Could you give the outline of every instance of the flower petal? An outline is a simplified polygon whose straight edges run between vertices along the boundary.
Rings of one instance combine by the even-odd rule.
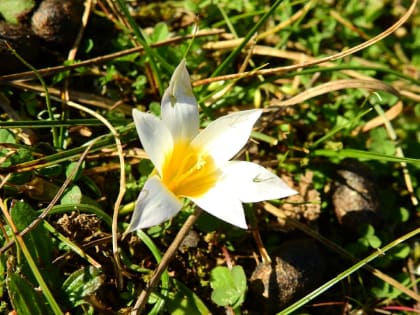
[[[135,209],[132,216],[131,221],[126,233],[160,224],[176,215],[182,207],[182,202],[179,200],[170,192],[169,192],[156,175],[148,179],[136,202]]]
[[[169,129],[174,139],[192,139],[199,133],[199,121],[198,104],[193,94],[189,75],[185,63],[185,59],[183,59],[174,72],[171,78],[169,86],[164,93],[161,104],[161,117],[162,119]]]
[[[259,118],[263,110],[247,110],[233,113],[219,118],[211,123],[193,140],[192,145],[198,147],[212,156],[217,166],[221,165],[232,158],[247,142],[252,130],[252,128],[258,118]]]
[[[213,188],[209,190],[206,194],[199,197],[189,198],[201,208],[210,214],[226,222],[244,229],[248,229],[247,228],[243,207],[240,201],[235,194],[232,194],[232,190],[228,187],[224,181],[220,181]]]
[[[237,195],[242,202],[257,202],[267,200],[283,198],[292,195],[297,194],[297,192],[289,187],[282,179],[268,170],[254,163],[242,161],[229,161],[222,169],[231,187],[236,191]]]
[[[135,109],[133,109],[133,116],[138,135],[145,151],[149,156],[152,162],[156,168],[159,174],[161,174],[162,165],[167,154],[172,151],[173,145],[173,141],[169,130],[163,122],[153,114],[145,113]]]

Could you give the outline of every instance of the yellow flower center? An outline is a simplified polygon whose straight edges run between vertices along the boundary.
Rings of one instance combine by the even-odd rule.
[[[207,154],[204,154],[199,148],[195,148],[191,146],[190,142],[186,141],[177,141],[174,145],[173,150],[166,157],[162,169],[162,181],[167,188],[178,197],[197,197],[207,192],[210,188],[214,186],[217,181],[219,174],[212,157]]]

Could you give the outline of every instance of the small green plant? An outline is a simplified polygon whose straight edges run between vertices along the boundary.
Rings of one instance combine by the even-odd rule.
[[[244,302],[247,289],[247,279],[242,266],[234,266],[230,268],[223,266],[219,266],[214,268],[211,272],[210,284],[212,288],[211,300],[219,306],[230,307],[234,310],[238,310],[243,303]]]

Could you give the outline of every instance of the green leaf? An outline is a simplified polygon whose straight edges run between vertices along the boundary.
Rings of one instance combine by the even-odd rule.
[[[92,193],[95,197],[96,198],[100,198],[102,193],[100,189],[96,183],[93,179],[87,176],[83,176],[82,175],[81,180],[83,183],[83,185],[85,193],[86,195],[86,189],[91,195]]]
[[[49,233],[41,223],[24,236],[23,239],[29,253],[25,254],[26,259],[18,266],[21,271],[22,276],[29,282],[40,285],[44,292],[43,296],[48,300],[48,304],[57,311],[58,306],[54,305],[54,301],[48,288],[55,290],[61,285],[62,280],[58,272],[58,268],[52,264],[53,253],[55,250],[55,245]],[[37,218],[36,212],[26,203],[22,201],[14,201],[10,210],[10,214],[18,230],[21,231],[25,228]],[[36,313],[28,313],[31,314],[38,314]],[[36,262],[36,267],[34,262]],[[27,314],[23,312],[22,314]]]
[[[211,297],[213,302],[220,306],[230,306],[234,308],[238,307],[242,304],[244,300],[247,287],[246,278],[245,272],[241,266],[235,266],[231,269],[223,266],[219,266],[214,268],[211,272],[211,276],[210,283],[213,290]]]
[[[210,314],[210,312],[202,300],[191,290],[181,282],[173,278],[175,288],[177,289],[177,293],[170,293],[165,299],[165,303],[166,309],[170,314],[175,315],[179,315],[200,314],[205,315]]]
[[[15,273],[9,273],[6,282],[9,296],[12,304],[17,314],[51,314],[50,310],[46,306],[46,302],[44,297],[41,293],[36,291],[28,282],[19,275]]]
[[[39,174],[46,177],[56,177],[62,174],[63,172],[63,167],[61,164],[57,164],[55,165],[51,165],[43,168],[39,170]]]
[[[369,150],[377,153],[381,153],[387,155],[394,155],[395,151],[395,147],[394,143],[390,140],[385,129],[376,128],[378,129],[374,129],[370,132],[371,140],[371,141],[369,145]]]
[[[6,129],[0,129],[0,143],[7,143],[16,144],[16,140],[14,134],[8,130]]]
[[[375,296],[376,297],[381,299],[384,298],[392,300],[398,297],[402,292],[395,287],[383,281],[378,281],[378,283],[374,286],[370,290]],[[403,273],[396,276],[396,280],[403,286],[409,287],[410,281],[409,276],[405,273]]]
[[[82,199],[82,194],[80,189],[77,185],[73,185],[73,186],[66,190],[62,197],[60,201],[60,204],[64,205],[67,204],[76,204],[81,203]]]
[[[403,207],[400,207],[399,210],[399,215],[401,222],[407,222],[409,220],[410,216],[410,211],[407,209]]]
[[[186,0],[188,1],[184,1],[184,6],[187,11],[196,12],[194,13],[199,12],[199,7],[198,3],[194,2],[196,1],[190,0]]]
[[[367,247],[378,248],[380,247],[382,243],[381,239],[377,236],[375,234],[375,230],[373,226],[369,224],[361,224],[358,229],[361,234],[363,236],[359,238],[358,242],[364,246]]]
[[[19,17],[23,16],[29,12],[35,5],[35,0],[2,0],[0,3],[0,13],[7,22],[14,24],[18,23]]]
[[[1,159],[0,167],[9,167],[13,165],[25,162],[32,160],[32,152],[23,146],[16,146],[16,148],[8,148],[0,149],[0,161]],[[13,174],[9,181],[10,183],[17,184],[22,184],[28,181],[31,175],[31,172],[18,172]],[[16,144],[16,139],[14,134],[8,130],[0,127],[0,143]]]
[[[44,266],[50,265],[50,262],[52,258],[52,254],[54,249],[54,245],[51,239],[47,230],[40,224],[34,229],[28,233],[24,236],[24,240],[30,252],[32,257],[37,261]],[[25,228],[36,219],[38,215],[36,213],[31,206],[23,201],[15,201],[10,211],[10,213],[14,223],[19,231],[23,230]]]
[[[410,253],[411,253],[411,249],[409,245],[405,244],[400,244],[396,246],[395,247],[390,253],[393,257],[399,259],[403,259],[407,258]]]
[[[78,162],[72,162],[67,166],[66,171],[66,177],[68,178],[72,173],[77,166]],[[77,169],[75,175],[74,173],[73,181],[77,181],[80,177],[82,173],[84,167],[84,163],[82,163],[82,165]]]
[[[67,278],[63,284],[62,289],[66,294],[69,300],[73,306],[78,306],[84,302],[84,298],[92,294],[99,289],[99,288],[104,282],[104,277],[101,270],[98,269],[91,266],[85,267],[74,272]]]
[[[156,42],[166,40],[169,36],[169,30],[167,24],[162,22],[160,22],[155,25],[153,33],[150,37],[150,38],[152,42]]]
[[[369,235],[367,238],[367,240],[369,244],[372,248],[378,248],[382,245],[382,241],[375,235]]]

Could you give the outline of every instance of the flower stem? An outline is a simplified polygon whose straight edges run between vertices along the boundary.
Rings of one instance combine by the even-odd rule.
[[[161,262],[155,270],[149,282],[139,295],[135,304],[133,308],[132,315],[136,315],[141,314],[144,308],[149,296],[157,284],[159,279],[163,272],[166,268],[175,255],[176,252],[187,234],[191,228],[198,218],[201,213],[201,209],[196,208],[195,212],[189,216],[162,258]]]

